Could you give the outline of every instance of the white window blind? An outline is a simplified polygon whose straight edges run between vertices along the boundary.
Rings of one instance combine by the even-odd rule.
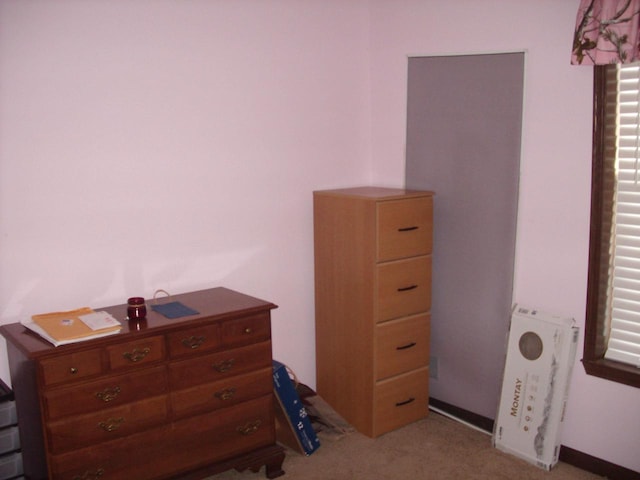
[[[612,256],[608,303],[610,316],[610,331],[605,358],[622,362],[640,367],[640,63],[618,66],[617,121],[616,188],[614,206],[614,225],[612,235]]]

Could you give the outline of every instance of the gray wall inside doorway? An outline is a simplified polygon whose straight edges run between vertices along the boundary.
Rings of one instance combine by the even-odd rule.
[[[431,355],[437,362],[437,378],[430,378],[430,397],[494,420],[498,406],[512,299],[521,137],[524,70],[524,53],[425,57],[409,58],[408,83],[406,187],[435,191],[434,218],[433,293],[431,337]]]

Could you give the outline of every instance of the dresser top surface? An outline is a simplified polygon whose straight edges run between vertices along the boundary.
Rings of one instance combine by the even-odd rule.
[[[230,318],[258,313],[277,308],[275,304],[232,290],[222,287],[208,289],[162,297],[146,301],[147,307],[146,319],[136,322],[127,320],[127,303],[105,307],[91,307],[97,311],[107,311],[122,324],[122,330],[117,334],[91,340],[78,342],[62,346],[56,347],[19,323],[13,323],[0,326],[0,334],[13,344],[27,353],[36,355],[57,352],[63,350],[70,350],[120,341],[138,336],[153,334],[160,334],[170,330],[196,324],[200,321],[220,321]],[[152,306],[164,304],[171,302],[178,302],[198,312],[197,314],[171,319],[153,310]]]
[[[374,200],[390,200],[411,197],[421,197],[434,195],[434,192],[430,191],[413,190],[409,189],[381,187],[373,186],[362,186],[358,187],[328,190],[319,190],[314,192],[314,195],[357,197]]]

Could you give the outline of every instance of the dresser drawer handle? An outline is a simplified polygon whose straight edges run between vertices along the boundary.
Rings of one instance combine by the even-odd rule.
[[[77,374],[78,373],[78,369],[75,367],[71,367],[69,370],[69,372],[73,375]]]
[[[417,288],[419,286],[417,285],[410,285],[412,286],[402,287],[397,289],[398,293],[399,292],[409,291]]]
[[[396,350],[405,350],[413,347],[416,346],[416,342],[411,342],[411,343],[401,346],[396,347]]]
[[[138,362],[144,359],[150,352],[150,347],[149,349],[148,347],[141,350],[137,349],[135,349],[131,352],[127,352],[123,353],[123,357],[131,361],[132,362]]]
[[[237,432],[241,434],[246,436],[251,435],[257,432],[262,422],[259,420],[255,420],[257,421],[250,422],[244,425],[236,427]]]
[[[107,388],[104,390],[95,394],[96,397],[106,403],[112,401],[118,396],[121,391],[120,387],[117,386],[112,388]]]
[[[399,402],[394,405],[398,407],[403,406],[409,404],[415,401],[415,398],[412,397],[402,402]]]
[[[214,393],[214,396],[219,399],[223,401],[226,401],[232,399],[235,395],[235,388],[228,388],[230,389],[225,389]]]
[[[200,347],[204,342],[206,337],[202,336],[189,336],[191,337],[184,338],[182,341],[183,346],[190,349],[196,349]]]
[[[95,473],[89,472],[88,471],[81,475],[75,475],[72,480],[93,480],[101,478],[105,473],[104,469],[100,468],[95,471]]]
[[[416,230],[420,227],[416,226],[410,226],[412,227],[408,227],[398,228],[399,233],[400,232],[404,232]]]
[[[100,428],[107,432],[111,432],[117,430],[124,422],[124,418],[122,417],[118,417],[120,418],[110,418],[104,422],[100,422],[98,425]]]
[[[251,327],[247,327],[244,329],[244,333],[247,334],[251,334],[253,331]]]
[[[221,373],[223,373],[227,372],[231,370],[236,360],[232,359],[228,359],[230,360],[225,360],[221,362],[216,363],[212,365],[212,368]]]

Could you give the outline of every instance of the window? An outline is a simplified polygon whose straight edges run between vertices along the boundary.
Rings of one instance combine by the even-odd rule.
[[[586,373],[640,388],[640,299],[640,167],[639,162],[640,144],[639,99],[640,65],[629,66],[609,65],[595,67],[594,88],[594,127],[592,175],[591,228],[587,306],[587,315],[583,363]]]

